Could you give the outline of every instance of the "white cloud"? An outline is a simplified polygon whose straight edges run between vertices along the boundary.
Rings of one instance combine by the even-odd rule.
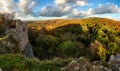
[[[14,6],[14,1],[12,0],[0,0],[0,12],[2,12],[11,13],[15,11]]]
[[[112,13],[119,12],[120,8],[118,8],[118,6],[112,3],[109,3],[105,4],[99,4],[97,8],[93,9],[92,12],[93,14],[97,14],[108,13]]]
[[[72,8],[72,7],[68,5],[63,5],[65,6],[60,6],[59,9],[63,12],[69,12]]]
[[[67,0],[55,0],[55,4],[59,5],[64,4],[65,4]]]
[[[43,7],[40,12],[40,16],[57,16],[55,17],[60,16],[62,15],[62,14],[58,7],[56,6],[45,6],[47,7]]]
[[[68,14],[68,18],[80,18],[86,16],[85,12],[86,13],[87,12],[83,11],[79,11],[78,9],[73,9],[71,13]]]
[[[55,0],[55,4],[60,5],[67,4],[73,6],[83,6],[87,5],[87,0]]]
[[[101,4],[97,4],[99,5],[95,8],[89,8],[85,10],[80,10],[80,7],[85,6],[92,6],[93,4],[88,3],[88,0],[55,0],[55,4],[51,6],[47,6],[42,8],[40,12],[41,17],[42,16],[57,17],[64,16],[68,16],[68,18],[76,18],[85,17],[91,15],[97,14],[110,13],[115,13],[120,12],[120,8],[115,4],[111,3]]]
[[[76,18],[85,17],[90,15],[97,14],[110,13],[118,13],[119,12],[120,14],[120,8],[116,5],[111,3],[107,3],[105,4],[100,4],[95,8],[90,8],[87,10],[81,11],[77,9],[73,9],[73,11],[67,16],[71,18]],[[106,17],[110,18],[111,17],[105,16]]]
[[[83,6],[87,5],[87,0],[54,0],[54,3],[56,4],[49,6],[43,7],[40,11],[40,15],[43,16],[51,16],[56,17],[60,16],[69,15],[71,13],[72,15],[72,11],[75,16],[77,12],[73,11],[78,8],[77,7]]]
[[[35,6],[37,5],[37,2],[30,0],[19,0],[19,3],[17,4],[20,11],[21,15],[31,15]]]
[[[20,17],[30,15],[34,16],[32,15],[34,15],[33,10],[36,6],[37,5],[37,1],[36,3],[37,0],[18,0],[17,4],[16,2],[15,4],[14,0],[0,0],[0,13],[12,13],[13,14],[14,13],[16,17],[22,16]],[[15,12],[16,12],[16,13],[15,14]]]
[[[58,17],[66,15],[71,12],[72,8],[71,6],[67,5],[57,6],[59,5],[49,5],[51,6],[46,6],[41,9],[40,12],[40,16],[45,16]]]
[[[75,15],[79,15],[80,13],[81,12],[77,10],[79,9],[73,9],[73,12],[71,12]]]
[[[85,6],[86,4],[86,2],[84,1],[78,1],[75,3],[79,6]]]
[[[92,8],[89,8],[86,12],[87,15],[91,15],[93,10]]]

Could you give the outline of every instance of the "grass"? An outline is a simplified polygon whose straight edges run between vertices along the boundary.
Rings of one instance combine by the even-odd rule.
[[[62,59],[56,58],[52,60],[47,60],[41,61],[36,58],[26,58],[24,57],[20,54],[0,54],[0,68],[1,68],[6,71],[13,71],[13,69],[17,69],[19,71],[60,71],[62,67],[66,66],[71,60],[69,59]]]

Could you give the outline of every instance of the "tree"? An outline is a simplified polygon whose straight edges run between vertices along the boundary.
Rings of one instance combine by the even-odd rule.
[[[59,47],[60,51],[63,56],[69,56],[67,57],[72,56],[74,57],[76,53],[77,50],[73,42],[71,41],[66,41],[62,43],[61,44]]]
[[[92,59],[99,60],[97,59],[105,60],[107,57],[108,52],[107,51],[99,41],[95,40],[94,42],[90,44],[90,47],[92,55],[91,54],[92,58]]]

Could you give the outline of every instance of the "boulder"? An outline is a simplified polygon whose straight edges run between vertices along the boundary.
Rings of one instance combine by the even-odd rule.
[[[115,59],[116,59],[114,55],[111,55],[109,61],[115,61]]]
[[[120,54],[116,54],[116,57],[119,58],[120,58]]]
[[[0,68],[0,71],[2,71],[2,68]]]

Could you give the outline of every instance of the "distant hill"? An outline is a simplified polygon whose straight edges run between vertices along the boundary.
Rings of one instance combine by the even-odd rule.
[[[30,24],[28,26],[34,29],[39,30],[44,27],[46,30],[51,30],[58,27],[63,26],[70,24],[75,24],[88,25],[93,25],[97,23],[99,23],[105,25],[111,26],[115,28],[116,30],[120,30],[119,26],[120,28],[120,21],[116,21],[111,19],[105,18],[91,17],[90,18],[78,19],[64,19],[50,20],[39,21],[33,22]]]

